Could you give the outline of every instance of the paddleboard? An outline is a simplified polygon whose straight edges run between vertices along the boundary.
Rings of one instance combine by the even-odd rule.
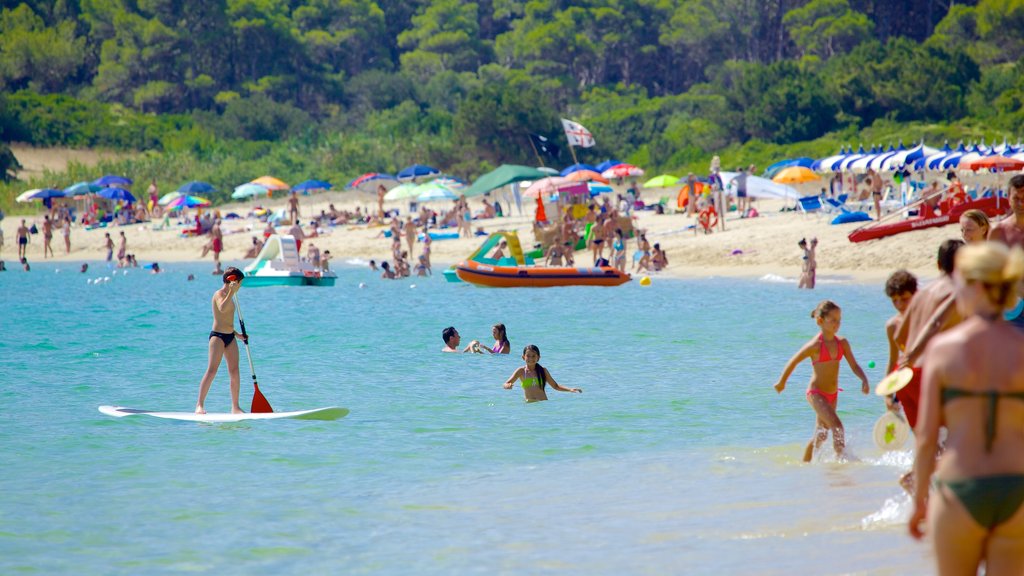
[[[876,395],[885,396],[895,393],[908,385],[913,378],[913,369],[909,367],[905,367],[891,373],[881,380],[875,390]]]
[[[323,420],[328,421],[340,419],[349,413],[348,408],[332,407],[326,407],[308,410],[285,412],[232,414],[233,413],[218,413],[196,414],[192,412],[166,412],[136,409],[118,406],[103,405],[98,407],[99,412],[110,416],[119,417],[142,415],[175,420],[214,423],[226,423],[256,420],[289,419],[314,420]]]
[[[903,446],[909,437],[911,431],[909,426],[902,416],[895,412],[887,410],[885,414],[879,418],[874,427],[873,434],[876,445],[883,450],[898,450]]]

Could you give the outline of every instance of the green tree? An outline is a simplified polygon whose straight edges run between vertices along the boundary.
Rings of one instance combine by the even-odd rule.
[[[847,52],[870,36],[873,27],[867,16],[851,9],[848,0],[813,0],[804,6],[788,12],[783,19],[783,24],[787,27],[790,37],[799,48],[802,55],[807,56],[812,55],[825,59]]]
[[[77,77],[85,61],[85,39],[76,36],[75,24],[73,20],[62,21],[51,27],[47,27],[42,18],[27,5],[22,4],[12,10],[4,9],[0,14],[0,86],[9,91],[27,87],[37,91],[48,92],[60,91],[68,87]]]
[[[546,130],[558,124],[558,117],[544,97],[538,90],[531,88],[512,90],[492,84],[479,87],[470,92],[460,106],[453,120],[454,138],[462,144],[463,149],[496,164],[507,162],[531,164],[535,162],[528,138],[528,133]]]
[[[478,17],[478,5],[474,3],[463,3],[459,0],[440,0],[430,4],[419,14],[412,18],[412,28],[401,33],[398,38],[399,47],[410,50],[401,55],[402,68],[419,81],[425,82],[434,75],[444,71],[458,72],[475,70],[489,58],[488,46],[480,39]]]

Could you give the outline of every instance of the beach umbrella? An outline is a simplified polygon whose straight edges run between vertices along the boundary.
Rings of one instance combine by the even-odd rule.
[[[292,187],[293,192],[294,191],[330,190],[332,188],[332,184],[326,181],[312,179],[303,182]]]
[[[663,174],[650,179],[643,183],[641,187],[648,188],[664,188],[672,186],[679,182],[679,178],[669,174]]]
[[[208,183],[200,181],[191,181],[179,187],[177,191],[184,194],[203,194],[215,192],[217,189],[212,185]]]
[[[774,182],[771,179],[747,175],[746,188],[748,196],[755,198],[796,199],[801,195],[791,186]],[[720,172],[720,176],[727,190],[734,193],[735,191],[735,184],[734,179],[740,174],[736,172]]]
[[[596,170],[597,171],[602,173],[616,166],[623,165],[627,165],[619,160],[609,159],[605,161],[600,163],[595,166]]]
[[[801,166],[813,169],[812,166],[816,163],[814,159],[807,157],[800,157],[779,161],[769,166],[764,170],[763,175],[766,178],[770,178],[783,169],[792,166]]]
[[[601,172],[601,176],[607,179],[616,178],[620,178],[644,175],[644,171],[638,167],[628,164],[619,164],[605,169]]]
[[[846,154],[845,150],[842,146],[840,150],[837,154],[815,161],[810,168],[820,172],[829,172],[833,170],[832,165],[844,158]],[[767,174],[765,174],[768,178]]]
[[[466,196],[470,197],[484,194],[500,187],[516,182],[546,178],[548,174],[537,169],[526,166],[509,164],[505,164],[480,177],[468,188],[462,193]]]
[[[35,189],[29,190],[17,196],[15,200],[21,203],[39,200],[46,200],[59,197],[65,197],[66,195],[63,191],[54,189],[45,188],[43,189]]]
[[[232,199],[243,199],[265,195],[269,196],[269,189],[261,184],[247,183],[236,187],[231,195]]]
[[[442,200],[454,200],[458,198],[458,195],[448,188],[435,180],[415,187],[413,190],[419,193],[416,197],[417,201],[424,202]]]
[[[129,203],[133,203],[137,201],[131,192],[122,188],[108,187],[97,192],[98,195],[107,199],[119,201],[125,201]]]
[[[68,196],[77,196],[96,192],[103,188],[101,186],[91,182],[82,181],[74,184],[64,189],[65,194]]]
[[[414,198],[419,195],[416,191],[416,185],[412,183],[403,183],[388,191],[384,196],[384,201],[392,201]]]
[[[998,155],[991,155],[975,159],[961,162],[958,168],[976,171],[982,169],[988,169],[998,171],[1017,171],[1024,168],[1024,160]]]
[[[461,179],[450,176],[443,176],[433,181],[455,192],[465,189],[468,185],[468,183]]]
[[[178,210],[182,208],[206,207],[211,205],[211,202],[207,199],[189,195],[182,195],[170,201],[167,205],[168,209],[173,210]]]
[[[819,176],[806,167],[798,166],[785,168],[777,173],[771,180],[774,182],[782,184],[796,184],[819,180]]]
[[[604,184],[609,184],[609,180],[597,172],[588,170],[578,170],[569,174],[565,177],[573,181],[583,182],[594,181]]]
[[[554,175],[558,175],[559,171],[556,169],[550,167],[544,166],[540,167],[537,167],[536,169],[547,174]]]
[[[114,175],[105,175],[93,182],[93,183],[99,186],[105,187],[116,186],[130,186],[134,183],[130,178]]]
[[[355,188],[363,191],[370,192],[376,190],[378,186],[383,186],[387,189],[391,189],[400,183],[395,176],[388,174],[370,172],[372,173],[366,173],[354,179],[347,184],[345,188],[350,189]]]
[[[578,171],[582,170],[586,170],[594,172],[600,174],[601,171],[595,167],[588,164],[578,163],[567,167],[560,171],[560,176],[567,176],[572,173]]]
[[[252,184],[258,184],[263,186],[269,190],[289,190],[290,186],[286,183],[272,176],[263,176],[250,182]]]
[[[440,170],[429,166],[414,164],[404,169],[397,174],[397,178],[400,180],[412,180],[421,177],[436,175],[441,174]]]
[[[534,181],[528,186],[522,194],[523,198],[529,198],[552,194],[557,191],[560,186],[575,182],[567,177],[559,176],[551,176]]]
[[[164,195],[158,199],[157,204],[162,206],[166,206],[171,202],[183,196],[182,192],[173,191],[175,192],[170,192]]]
[[[604,193],[608,193],[613,192],[613,188],[611,186],[589,182],[587,184],[589,190],[592,197]]]

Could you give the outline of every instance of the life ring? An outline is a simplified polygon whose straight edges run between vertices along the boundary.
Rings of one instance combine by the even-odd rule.
[[[710,205],[699,212],[698,217],[698,221],[705,232],[711,231],[718,223],[719,219],[717,211],[713,205]]]

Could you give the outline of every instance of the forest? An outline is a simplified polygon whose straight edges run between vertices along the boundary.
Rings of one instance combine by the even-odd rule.
[[[215,183],[226,195],[232,186],[266,173],[295,181],[315,176],[341,183],[366,171],[394,172],[411,163],[429,164],[469,180],[502,163],[564,165],[572,164],[558,118],[579,121],[593,133],[597,146],[577,150],[582,162],[615,157],[655,171],[706,171],[710,154],[720,154],[726,166],[770,162],[791,155],[828,155],[843,145],[868,146],[926,141],[1018,140],[1024,130],[1024,0],[941,1],[937,0],[484,0],[475,3],[457,0],[53,0],[0,3],[0,141],[139,152],[101,169],[178,183],[194,178]],[[540,134],[561,145],[561,156],[537,158],[528,135]],[[0,209],[31,183],[0,183]],[[73,165],[54,185],[94,177],[96,172]],[[17,161],[0,143],[0,175],[9,181]]]

